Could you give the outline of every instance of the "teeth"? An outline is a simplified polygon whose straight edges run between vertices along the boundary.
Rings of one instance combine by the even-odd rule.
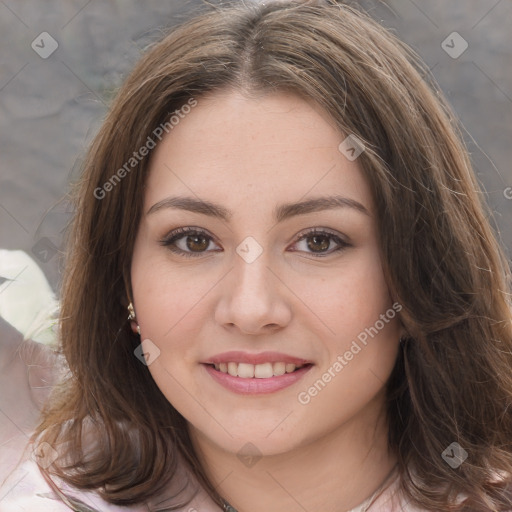
[[[238,376],[238,364],[234,362],[229,362],[228,365],[227,371],[230,375],[235,377]]]
[[[238,363],[238,377],[245,378],[253,378],[255,374],[255,366],[251,364],[242,363]]]
[[[281,362],[271,363],[269,362],[255,365],[244,363],[228,362],[230,363],[224,363],[214,364],[215,369],[217,370],[235,377],[246,378],[270,378],[274,376],[280,376],[286,373],[290,373],[303,366],[297,366],[292,363],[287,363]]]
[[[259,364],[254,366],[254,376],[257,378],[269,378],[273,376],[273,370],[272,363],[265,363],[263,364]]]
[[[273,363],[273,371],[274,375],[278,376],[283,375],[286,373],[286,364],[283,362],[276,362],[278,363]]]
[[[294,364],[288,363],[287,363],[285,367],[285,369],[286,373],[290,373],[294,371],[296,367]]]

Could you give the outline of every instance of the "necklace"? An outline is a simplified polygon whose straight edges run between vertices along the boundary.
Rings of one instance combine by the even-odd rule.
[[[386,484],[390,479],[395,472],[397,465],[395,465],[392,469],[379,488],[366,500],[362,504],[351,510],[346,512],[367,512],[370,507],[380,495],[384,491]],[[223,512],[239,512],[235,508],[230,505],[226,500],[223,500]]]

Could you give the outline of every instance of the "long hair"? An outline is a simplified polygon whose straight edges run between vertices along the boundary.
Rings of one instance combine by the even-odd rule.
[[[218,505],[223,502],[210,483],[189,438],[186,422],[160,392],[148,370],[133,354],[140,340],[129,328],[126,307],[131,297],[130,276],[131,256],[141,212],[144,187],[151,157],[129,160],[175,112],[211,92],[232,89],[254,96],[284,90],[320,104],[344,136],[354,135],[366,146],[358,161],[373,195],[384,273],[392,296],[403,306],[399,317],[408,332],[387,385],[387,407],[390,449],[397,454],[402,491],[410,502],[429,510],[501,510],[512,507],[506,483],[493,480],[496,475],[512,475],[512,322],[509,267],[495,238],[457,123],[438,89],[415,54],[361,10],[328,0],[294,0],[228,4],[206,9],[179,26],[145,54],[120,89],[103,124],[91,146],[75,194],[76,214],[68,240],[68,258],[63,282],[60,327],[61,348],[70,373],[49,402],[33,439],[61,447],[65,454],[45,471],[80,489],[94,489],[110,504],[136,504],[151,499],[176,477],[179,456]],[[467,459],[455,469],[442,456],[451,445],[466,451]],[[97,449],[84,448],[84,421],[96,428]],[[456,495],[468,498],[456,509]]]

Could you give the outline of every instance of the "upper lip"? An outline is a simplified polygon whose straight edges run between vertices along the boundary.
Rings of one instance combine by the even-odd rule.
[[[297,357],[277,352],[271,352],[251,353],[240,351],[230,351],[215,355],[204,361],[204,364],[216,364],[233,362],[257,365],[257,364],[282,362],[287,363],[292,363],[298,366],[309,363],[310,361]]]

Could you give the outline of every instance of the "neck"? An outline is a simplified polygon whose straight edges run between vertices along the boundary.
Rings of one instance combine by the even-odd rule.
[[[302,512],[306,510],[321,510],[325,512],[344,512],[359,506],[376,491],[387,478],[396,464],[396,456],[387,451],[387,422],[384,414],[377,415],[374,410],[373,421],[369,421],[367,410],[360,418],[356,417],[320,438],[304,443],[285,453],[264,456],[250,467],[243,466],[235,453],[226,451],[192,428],[191,438],[202,460],[208,476],[225,500],[240,512],[283,512]]]

